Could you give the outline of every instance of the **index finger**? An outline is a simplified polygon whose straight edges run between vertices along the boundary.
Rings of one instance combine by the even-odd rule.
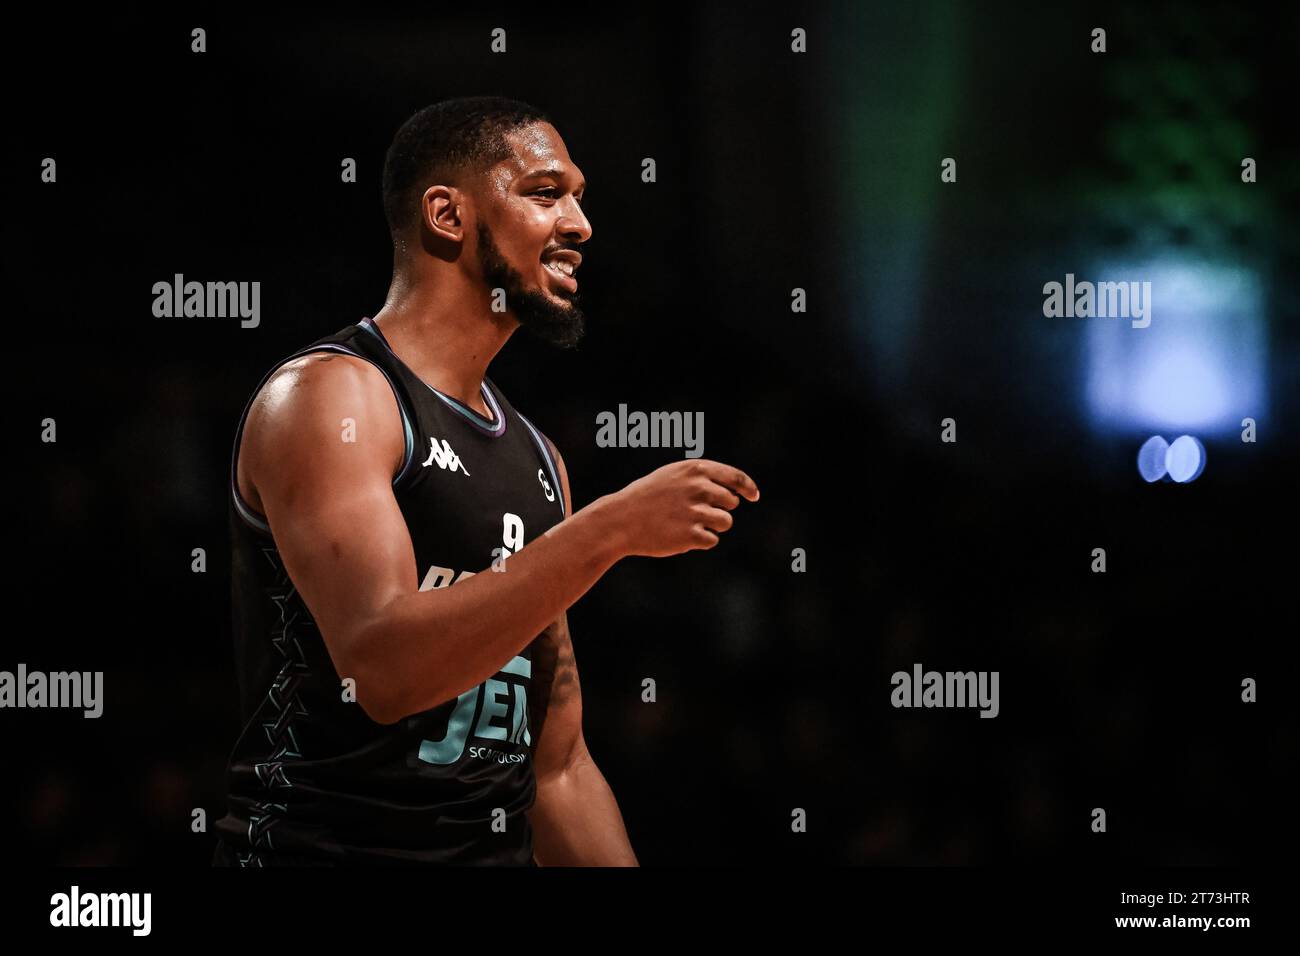
[[[708,478],[750,501],[757,501],[759,497],[759,491],[755,483],[746,473],[735,467],[711,460],[701,460],[701,465],[705,467],[705,473]]]

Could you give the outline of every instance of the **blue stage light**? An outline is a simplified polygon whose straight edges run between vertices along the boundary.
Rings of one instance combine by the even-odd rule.
[[[1166,456],[1166,466],[1171,478],[1176,482],[1187,483],[1195,480],[1203,472],[1206,462],[1205,448],[1199,440],[1189,435],[1183,435],[1170,444]]]
[[[1162,437],[1157,435],[1150,438],[1141,446],[1137,457],[1138,471],[1147,482],[1158,482],[1167,472],[1167,454],[1170,444]]]
[[[1262,282],[1252,270],[1221,264],[1170,257],[1155,260],[1099,264],[1087,278],[1103,281],[1150,281],[1148,327],[1134,327],[1132,318],[1104,317],[1059,320],[1079,322],[1087,338],[1086,401],[1091,420],[1101,429],[1126,431],[1185,430],[1226,435],[1240,426],[1241,410],[1266,408],[1268,397],[1266,374],[1268,342]]]

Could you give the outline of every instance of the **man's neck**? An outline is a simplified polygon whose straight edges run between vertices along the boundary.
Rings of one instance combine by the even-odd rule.
[[[489,365],[513,332],[513,321],[474,301],[475,296],[447,294],[455,290],[440,289],[436,296],[430,292],[431,283],[410,285],[395,277],[384,307],[372,317],[397,356],[424,382],[486,416],[491,416],[481,394],[482,381]]]

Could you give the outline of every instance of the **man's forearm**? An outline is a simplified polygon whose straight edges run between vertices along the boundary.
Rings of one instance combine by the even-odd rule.
[[[534,856],[541,866],[639,866],[629,841],[617,803],[600,770],[585,751],[566,769],[538,780],[537,798],[529,816],[534,835]]]
[[[358,643],[362,659],[355,662],[359,687],[363,696],[371,681],[382,686],[377,694],[371,687],[372,716],[386,723],[432,708],[487,680],[578,599],[625,553],[617,534],[613,500],[602,497],[505,559],[504,572],[483,571],[450,587],[402,595],[390,602],[368,627]]]

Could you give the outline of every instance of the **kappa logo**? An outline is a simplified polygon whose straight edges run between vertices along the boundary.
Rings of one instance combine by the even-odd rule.
[[[469,474],[458,455],[452,449],[446,439],[441,440],[441,446],[436,438],[430,437],[431,450],[428,459],[423,462],[424,468],[435,463],[442,469],[454,472],[459,468],[468,478]]]
[[[553,502],[555,498],[554,492],[546,478],[543,470],[539,468],[537,475],[545,494],[546,499]]]

